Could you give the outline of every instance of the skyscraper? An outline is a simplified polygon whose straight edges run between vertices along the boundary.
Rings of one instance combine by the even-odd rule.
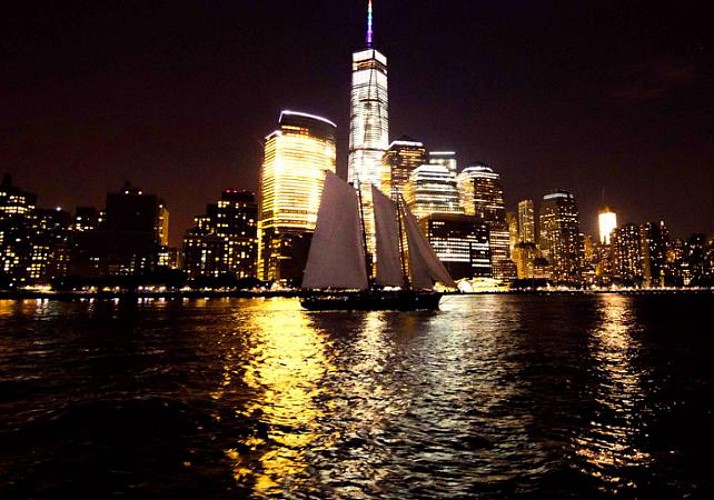
[[[389,169],[384,166],[382,160],[389,143],[388,134],[388,107],[387,58],[373,47],[372,0],[368,4],[368,18],[366,48],[352,54],[352,80],[350,102],[350,121],[348,171],[348,181],[382,186],[389,182]]]
[[[411,174],[414,170],[424,164],[428,162],[427,149],[423,143],[405,136],[397,140],[392,142],[384,155],[383,160],[384,166],[390,170],[390,184],[384,185],[380,189],[385,193],[391,193],[393,200],[399,194],[403,194],[405,190]]]
[[[336,153],[335,144],[336,124],[324,118],[300,112],[283,111],[280,116],[277,130],[266,137],[264,160],[262,165],[258,222],[259,245],[258,250],[258,271],[260,279],[273,280],[300,280],[307,255],[310,235],[314,231],[326,170],[336,171]]]
[[[518,205],[518,239],[519,243],[535,243],[535,224],[534,205],[533,200],[526,199],[519,202]]]
[[[445,213],[458,214],[463,212],[459,205],[459,199],[455,176],[446,166],[425,164],[417,168],[412,172],[404,194],[405,201],[411,212],[419,219],[435,213]]]
[[[516,274],[516,265],[510,258],[510,236],[506,218],[506,214],[504,198],[500,175],[491,168],[483,164],[475,164],[464,169],[457,177],[457,182],[461,205],[467,215],[474,215],[480,218],[489,225],[493,278],[514,278]]]
[[[648,288],[656,288],[664,286],[665,282],[666,263],[666,259],[668,240],[668,231],[663,220],[659,222],[647,222],[641,226],[642,263],[644,279],[644,286]]]
[[[570,285],[579,285],[582,281],[581,273],[583,254],[583,238],[580,232],[578,211],[574,196],[567,191],[559,190],[544,196],[540,211],[540,250],[550,263],[552,267],[552,277],[554,281]]]
[[[644,279],[642,261],[642,247],[640,227],[635,224],[629,223],[617,228],[613,231],[611,240],[615,278],[621,285],[629,287],[641,286]]]
[[[442,165],[448,168],[451,173],[455,176],[457,175],[457,159],[455,151],[430,151],[428,154],[428,163],[434,165]]]

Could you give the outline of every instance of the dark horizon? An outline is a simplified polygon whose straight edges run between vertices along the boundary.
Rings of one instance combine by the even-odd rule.
[[[617,210],[619,224],[664,219],[675,235],[714,234],[714,143],[712,48],[707,29],[712,9],[702,2],[685,2],[674,9],[642,2],[583,1],[571,6],[542,1],[408,3],[375,0],[374,44],[389,60],[390,140],[406,134],[425,143],[432,150],[456,150],[460,169],[475,161],[484,161],[502,175],[508,210],[525,197],[538,203],[547,192],[560,187],[576,195],[583,232],[594,234],[598,207],[604,202]],[[257,190],[263,137],[275,129],[280,109],[293,109],[325,116],[338,123],[338,173],[346,174],[351,52],[365,46],[366,0],[344,4],[322,1],[309,4],[279,1],[245,7],[224,0],[207,4],[193,1],[135,3],[97,7],[92,3],[16,5],[0,23],[3,29],[2,138],[0,145],[0,173],[11,172],[16,186],[37,193],[39,207],[103,206],[106,192],[119,190],[125,179],[165,199],[171,212],[171,243],[176,246],[193,219],[228,186]]]

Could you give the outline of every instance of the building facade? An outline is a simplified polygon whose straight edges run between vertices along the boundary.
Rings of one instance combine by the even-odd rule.
[[[251,191],[232,189],[223,190],[221,198],[217,203],[207,205],[206,213],[195,218],[195,227],[186,232],[183,239],[183,268],[190,279],[206,277],[215,278],[225,276],[238,279],[243,278],[256,277],[257,269],[257,215],[258,209],[255,193]]]
[[[384,166],[390,170],[390,183],[381,187],[382,192],[391,195],[392,199],[397,199],[397,196],[404,194],[411,175],[415,169],[428,162],[428,154],[426,146],[421,142],[417,141],[405,136],[400,139],[391,143],[384,155],[383,160]]]
[[[457,184],[461,207],[467,215],[475,215],[488,224],[489,228],[493,277],[499,279],[511,279],[516,277],[516,264],[511,260],[510,249],[510,235],[507,222],[503,190],[500,174],[496,173],[491,167],[483,164],[474,164],[464,169],[457,177]]]
[[[415,169],[411,175],[404,194],[407,205],[411,212],[419,219],[434,214],[443,214],[448,213],[455,214],[464,213],[459,205],[459,199],[455,176],[446,166],[426,164]]]
[[[444,265],[453,279],[458,280],[463,278],[470,279],[476,277],[491,277],[491,266],[488,227],[483,221],[474,216],[469,216],[461,214],[454,214],[434,213],[426,216],[420,220],[422,230],[435,251],[439,259]]]
[[[539,213],[539,246],[544,258],[548,260],[551,266],[553,282],[569,285],[579,285],[583,282],[581,272],[584,251],[582,234],[580,231],[578,210],[575,198],[572,194],[566,191],[559,190],[544,196]]]
[[[261,171],[258,222],[258,277],[264,280],[287,280],[293,282],[301,280],[311,235],[315,228],[326,170],[336,171],[336,153],[335,144],[336,124],[324,118],[300,112],[283,111],[280,116],[277,130],[266,137],[264,159]]]

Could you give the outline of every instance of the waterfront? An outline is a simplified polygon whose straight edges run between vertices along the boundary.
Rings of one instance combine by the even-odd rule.
[[[440,313],[307,313],[290,299],[0,301],[0,497],[112,496],[231,498],[255,496],[347,498],[564,497],[705,497],[713,492],[709,472],[714,342],[707,326],[714,295],[580,295],[489,295],[445,297]]]

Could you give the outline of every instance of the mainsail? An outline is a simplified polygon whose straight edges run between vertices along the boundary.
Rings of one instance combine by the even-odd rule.
[[[430,244],[420,229],[417,220],[411,212],[405,208],[404,211],[409,259],[409,264],[412,286],[417,289],[433,288],[434,282],[442,282],[445,286],[456,288],[456,284],[453,280],[444,266],[439,260]]]
[[[358,198],[355,190],[331,171],[327,171],[320,206],[318,212],[316,229],[312,239],[302,287],[311,289],[328,288],[357,289],[367,289],[368,283],[364,250],[362,242]]]
[[[403,287],[405,281],[403,275],[399,247],[399,231],[396,207],[393,202],[373,185],[372,190],[372,197],[374,206],[376,243],[376,259],[377,263],[376,284],[383,286]]]

